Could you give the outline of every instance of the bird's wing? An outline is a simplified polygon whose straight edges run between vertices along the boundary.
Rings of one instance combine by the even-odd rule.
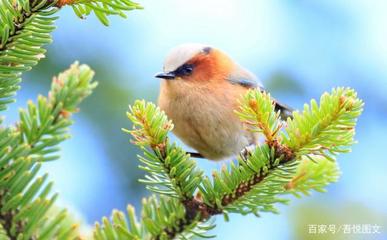
[[[237,84],[247,88],[258,88],[262,90],[264,90],[263,86],[260,80],[252,73],[238,65],[236,65],[235,68],[228,77],[227,80],[233,84]]]
[[[249,88],[257,88],[262,92],[267,92],[260,80],[252,73],[245,69],[239,66],[237,66],[233,72],[229,75],[227,80],[233,84],[238,84],[244,87]],[[293,109],[285,104],[282,103],[273,98],[272,99],[275,104],[275,109],[276,111],[280,111],[280,115],[282,119],[286,120],[288,117],[292,118],[292,115]]]

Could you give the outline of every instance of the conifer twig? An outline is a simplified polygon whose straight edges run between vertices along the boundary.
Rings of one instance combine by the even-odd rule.
[[[68,217],[66,211],[53,212],[52,207],[58,195],[54,194],[50,197],[52,183],[46,183],[47,175],[35,178],[40,168],[42,162],[53,160],[59,157],[53,154],[58,151],[57,145],[68,137],[66,128],[72,123],[70,119],[71,114],[77,111],[79,103],[90,94],[96,83],[92,82],[93,72],[85,65],[80,66],[76,63],[69,69],[54,79],[48,97],[39,96],[36,104],[29,100],[27,109],[20,109],[20,119],[15,128],[9,128],[5,130],[8,136],[4,137],[2,133],[0,148],[3,152],[5,142],[8,152],[0,157],[0,224],[5,232],[9,239],[18,239],[22,236],[27,239],[45,239],[42,237],[54,237],[60,239],[61,235],[74,238],[78,231],[76,225],[67,227],[64,222]],[[51,216],[47,215],[50,210]],[[7,141],[7,137],[12,139]]]

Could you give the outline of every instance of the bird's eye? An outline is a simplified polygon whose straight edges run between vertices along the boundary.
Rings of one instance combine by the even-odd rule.
[[[192,74],[193,70],[193,65],[191,64],[185,64],[183,65],[176,70],[175,73],[178,76],[188,76]]]

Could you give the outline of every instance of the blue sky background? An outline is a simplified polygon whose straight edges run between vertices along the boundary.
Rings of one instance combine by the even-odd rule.
[[[371,239],[387,239],[387,189],[386,160],[387,134],[386,122],[387,112],[387,2],[370,0],[316,1],[197,0],[193,1],[169,0],[157,1],[141,0],[144,10],[128,13],[128,19],[111,18],[111,27],[105,28],[93,15],[84,21],[76,18],[70,9],[63,9],[57,22],[58,29],[54,33],[54,43],[48,47],[48,56],[31,72],[26,75],[16,104],[11,105],[8,123],[15,121],[18,107],[24,107],[27,99],[35,99],[37,94],[48,92],[50,78],[76,60],[90,64],[96,71],[96,79],[101,83],[92,96],[81,106],[82,112],[75,116],[75,125],[70,128],[73,138],[62,144],[62,156],[60,160],[44,165],[61,197],[61,204],[69,206],[83,218],[84,222],[92,224],[116,208],[124,210],[128,202],[138,206],[142,197],[148,194],[136,181],[143,173],[137,170],[136,150],[129,144],[129,137],[120,130],[131,125],[124,115],[128,105],[138,98],[156,101],[160,82],[152,76],[161,69],[164,57],[173,46],[187,42],[197,42],[210,44],[223,50],[258,76],[275,97],[297,108],[301,108],[303,104],[336,86],[354,87],[365,102],[365,110],[358,123],[356,139],[360,142],[352,148],[354,152],[337,157],[343,174],[339,182],[328,187],[328,194],[315,193],[310,197],[292,201],[290,206],[280,206],[281,215],[265,214],[260,218],[232,215],[230,222],[226,223],[219,216],[217,220],[218,226],[215,231],[219,239],[238,239],[242,234],[244,239],[297,239],[309,230],[307,225],[300,225],[302,219],[308,223],[308,214],[302,214],[309,205],[318,213],[319,207],[331,209],[333,213],[325,212],[327,221],[334,221],[329,216],[336,212],[345,212],[354,224],[370,223],[382,225],[382,234],[367,236]],[[221,163],[210,163],[199,159],[199,165],[208,170],[221,167]],[[365,214],[364,218],[356,217],[360,212]],[[355,206],[349,210],[343,208],[347,205]],[[357,236],[345,236],[352,240]]]

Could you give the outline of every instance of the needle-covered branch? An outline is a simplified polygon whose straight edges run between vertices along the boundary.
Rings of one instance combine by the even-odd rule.
[[[1,0],[0,23],[0,110],[5,110],[7,104],[14,101],[13,97],[19,88],[19,84],[21,80],[21,74],[26,71],[30,70],[32,66],[36,65],[40,59],[44,57],[46,50],[41,47],[51,42],[51,32],[56,28],[53,24],[56,18],[51,16],[56,12],[56,8],[49,7],[53,5],[43,8],[36,4],[30,6],[29,1],[17,1]]]
[[[53,153],[58,150],[57,145],[68,136],[67,127],[72,123],[69,118],[77,109],[81,101],[90,94],[96,83],[92,82],[93,72],[86,65],[73,64],[71,68],[54,79],[48,97],[39,96],[36,104],[29,102],[27,110],[20,110],[20,121],[15,128],[1,128],[0,133],[1,138],[0,145],[0,183],[0,224],[9,239],[66,239],[73,238],[78,234],[77,225],[69,224],[66,210],[56,210],[52,207],[58,195],[51,193],[53,182],[47,182],[48,174],[36,177],[41,166],[41,162],[57,158]]]
[[[40,161],[54,160],[60,156],[51,155],[58,150],[55,146],[68,137],[67,129],[72,123],[70,118],[72,113],[78,111],[78,106],[84,98],[91,94],[92,90],[97,86],[97,83],[92,81],[94,73],[88,66],[75,63],[69,69],[53,79],[51,89],[48,94],[48,98],[43,96],[38,96],[37,105],[29,100],[27,109],[20,109],[19,113],[20,117],[20,121],[17,125],[17,130],[20,134],[20,143],[25,144],[30,147],[30,155]]]
[[[335,164],[326,163],[327,159],[333,161],[336,154],[345,151],[353,142],[355,121],[362,111],[363,104],[361,100],[357,99],[355,91],[351,89],[338,88],[333,90],[331,94],[326,93],[322,96],[320,106],[313,100],[311,104],[314,111],[308,112],[309,106],[305,105],[305,111],[301,114],[294,112],[294,120],[288,119],[287,123],[288,127],[283,128],[281,137],[276,137],[278,131],[269,131],[276,128],[281,124],[275,112],[265,113],[270,108],[266,107],[272,101],[266,95],[256,91],[256,93],[248,92],[245,96],[241,107],[242,113],[239,114],[245,122],[249,119],[249,125],[261,129],[265,136],[267,145],[258,146],[253,154],[247,159],[238,159],[237,165],[230,163],[230,169],[223,169],[221,173],[213,172],[214,179],[205,178],[201,189],[204,200],[207,204],[215,203],[217,209],[223,209],[227,212],[252,213],[256,214],[260,211],[275,211],[274,203],[287,201],[277,197],[287,192],[285,187],[303,179],[298,188],[292,188],[293,194],[298,190],[305,193],[309,190],[313,189],[321,191],[328,183],[336,181],[338,174]],[[301,158],[313,159],[317,163],[309,162],[302,164],[296,172]],[[307,166],[312,171],[301,177],[300,173]],[[305,148],[313,143],[313,148]],[[291,137],[286,137],[289,132]],[[295,147],[304,145],[305,147]]]
[[[299,155],[298,156],[306,155],[311,157],[313,155],[321,155],[328,158],[339,153],[350,152],[350,146],[354,144],[354,140],[355,128],[358,116],[361,114],[364,104],[357,96],[356,92],[352,89],[346,88],[335,88],[331,94],[325,93],[321,96],[319,105],[315,100],[311,100],[310,105],[305,104],[304,109],[302,113],[295,112],[293,121],[288,119],[286,131],[282,132],[283,142]]]
[[[275,140],[282,126],[281,122],[279,120],[280,113],[275,111],[273,102],[270,97],[269,93],[253,90],[249,90],[247,94],[245,94],[240,102],[240,107],[236,113],[240,118],[242,122],[246,124],[250,131],[255,132],[262,133],[265,137],[267,142],[271,142]]]
[[[117,15],[126,18],[125,11],[128,11],[138,9],[142,9],[141,5],[132,1],[128,0],[62,0],[62,5],[71,5],[75,13],[78,17],[83,18],[93,12],[102,23],[107,26],[109,24],[108,15]]]
[[[74,239],[78,234],[78,226],[69,219],[65,210],[58,210],[52,206],[58,194],[51,194],[52,182],[48,182],[48,175],[38,176],[40,168],[43,162],[59,158],[55,154],[58,150],[57,145],[68,137],[67,128],[72,123],[70,119],[72,113],[76,112],[79,104],[85,97],[89,95],[96,84],[91,81],[93,73],[87,66],[75,64],[69,70],[55,78],[48,97],[39,96],[35,105],[31,100],[25,110],[20,110],[20,120],[15,127],[0,127],[0,239]],[[57,18],[54,14],[64,6],[71,5],[79,16],[84,16],[94,12],[104,25],[108,23],[107,16],[114,15],[125,16],[124,12],[134,9],[140,9],[139,5],[127,0],[74,0],[0,0],[0,111],[5,110],[8,104],[14,101],[14,96],[19,87],[22,74],[37,64],[44,57],[46,50],[42,47],[51,42],[51,33],[55,29],[54,22]]]
[[[285,185],[285,189],[289,192],[293,194],[298,197],[303,196],[300,194],[310,195],[310,190],[314,190],[320,192],[326,192],[325,187],[329,184],[337,181],[340,175],[340,171],[337,162],[323,157],[318,157],[317,161],[313,162],[306,158],[300,162],[296,173],[289,182]]]
[[[163,240],[172,239],[176,237],[183,239],[189,239],[195,236],[205,238],[212,237],[205,234],[205,233],[215,227],[211,222],[202,222],[197,219],[194,221],[187,220],[185,211],[185,206],[181,203],[179,199],[161,196],[158,200],[155,196],[142,200],[142,212],[140,222],[136,216],[133,207],[129,205],[127,209],[127,216],[122,212],[115,210],[113,212],[111,221],[104,217],[101,224],[97,223],[93,233],[94,239],[99,240],[121,239],[152,240]]]
[[[172,199],[166,200],[165,196],[161,202],[174,202],[182,207],[185,213],[167,224],[158,217],[140,221],[141,228],[154,239],[171,239],[176,237],[184,239],[193,226],[198,226],[218,214],[224,214],[227,220],[229,212],[242,214],[253,213],[257,215],[265,211],[276,212],[275,203],[287,203],[286,194],[309,194],[310,190],[323,191],[325,186],[336,181],[339,175],[338,167],[334,157],[339,153],[348,151],[351,144],[353,144],[354,130],[357,118],[362,112],[363,102],[356,97],[356,93],[351,89],[338,88],[333,90],[331,94],[326,93],[322,96],[320,106],[313,100],[310,108],[307,104],[303,113],[294,113],[294,120],[288,119],[286,124],[279,119],[279,114],[275,109],[269,95],[255,90],[250,91],[241,99],[241,106],[237,113],[248,129],[262,134],[265,139],[264,143],[256,147],[249,157],[238,158],[236,163],[231,162],[228,167],[224,166],[220,172],[214,171],[211,178],[207,176],[201,178],[202,172],[196,169],[195,165],[181,149],[173,144],[169,144],[167,134],[174,127],[161,111],[152,104],[141,101],[136,102],[128,115],[134,124],[134,129],[129,132],[133,135],[135,142],[146,153],[139,159],[145,164],[141,168],[150,174],[144,183],[163,187],[168,190],[151,189],[157,193],[161,192]],[[102,234],[112,230],[106,218],[103,225],[98,225],[98,231]],[[163,208],[165,216],[171,216],[174,212],[168,212],[168,208]],[[125,228],[129,232],[133,234],[132,228]],[[182,187],[191,184],[192,188]],[[176,151],[180,154],[170,154]],[[201,177],[197,181],[195,176]],[[147,208],[146,203],[142,207]]]
[[[203,173],[197,169],[195,161],[189,158],[188,154],[175,144],[170,144],[167,135],[173,128],[172,122],[167,119],[166,115],[152,103],[145,103],[145,101],[136,101],[127,114],[129,119],[133,122],[133,130],[124,130],[134,137],[133,143],[137,145],[144,151],[144,156],[138,156],[143,165],[139,167],[149,173],[140,181],[147,184],[147,188],[154,192],[181,199],[182,200],[192,199],[193,195],[202,179]]]

